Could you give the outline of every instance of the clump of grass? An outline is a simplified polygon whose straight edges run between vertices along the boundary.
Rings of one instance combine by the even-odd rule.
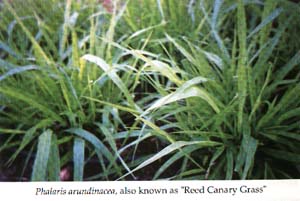
[[[12,46],[3,57],[7,57],[3,62],[7,69],[2,68],[1,85],[1,112],[3,119],[1,126],[1,133],[10,135],[1,147],[12,146],[16,149],[16,153],[9,157],[8,164],[13,163],[20,153],[26,150],[28,146],[38,144],[36,155],[32,152],[27,156],[30,163],[35,157],[31,180],[59,180],[59,170],[71,161],[74,161],[74,180],[83,180],[83,169],[86,159],[98,157],[103,174],[100,178],[107,179],[112,175],[122,175],[122,168],[117,164],[117,160],[124,160],[117,154],[116,145],[112,132],[127,131],[127,127],[123,120],[123,114],[109,106],[92,101],[91,98],[108,102],[113,104],[118,103],[127,104],[131,107],[135,106],[130,93],[134,89],[128,89],[131,84],[133,73],[124,65],[112,61],[109,45],[103,42],[100,37],[106,38],[111,36],[114,25],[117,21],[114,17],[106,19],[101,16],[94,17],[86,14],[85,9],[93,9],[105,12],[104,8],[93,3],[87,4],[78,10],[75,1],[67,1],[64,8],[60,26],[47,24],[47,19],[41,19],[28,7],[27,13],[37,25],[28,24],[20,18],[18,11],[18,1],[11,5],[6,2],[5,7],[12,15],[21,32],[26,35],[26,50],[16,58],[12,51],[19,48]],[[102,20],[109,29],[97,33],[93,32],[84,33],[83,30],[86,25],[96,30],[100,27],[98,20]],[[58,39],[49,37],[48,33],[36,26],[42,23],[55,29],[50,31],[59,35]],[[55,6],[48,4],[51,8],[61,4],[60,2],[54,2]],[[52,18],[51,13],[41,17]],[[20,60],[23,64],[14,63],[16,59]],[[15,131],[21,131],[22,135],[16,135]],[[28,168],[29,163],[25,163],[23,168]],[[97,53],[99,57],[87,55]],[[124,168],[128,169],[127,165],[123,162]],[[95,130],[96,122],[100,125]],[[119,14],[115,10],[113,15]],[[85,152],[86,147],[90,150]],[[3,47],[10,47],[8,44]],[[105,140],[109,144],[104,144]]]
[[[189,141],[204,140],[219,142],[219,146],[201,151],[191,145],[186,156],[178,151],[157,171],[156,178],[178,160],[182,164],[179,175],[174,175],[175,178],[183,178],[206,179],[255,179],[292,178],[300,176],[297,166],[299,162],[299,143],[298,139],[299,131],[299,101],[296,95],[299,91],[299,73],[291,77],[291,72],[299,72],[299,51],[291,52],[290,57],[284,59],[283,64],[275,55],[281,50],[280,41],[285,34],[290,21],[294,19],[297,14],[293,12],[284,22],[279,19],[288,10],[283,10],[274,2],[266,2],[262,8],[260,22],[250,29],[247,18],[247,12],[251,7],[239,1],[229,13],[223,15],[232,15],[236,17],[233,36],[224,34],[227,38],[223,39],[219,31],[222,27],[219,22],[226,17],[220,15],[221,8],[227,10],[222,1],[215,1],[211,17],[203,5],[202,10],[207,17],[206,23],[212,28],[210,47],[194,45],[189,39],[175,39],[166,34],[166,38],[183,56],[179,64],[184,73],[179,73],[183,81],[175,83],[175,90],[169,89],[158,91],[163,97],[151,103],[146,116],[148,118],[174,126],[170,134],[176,139]],[[195,161],[201,165],[202,169],[195,168]],[[279,23],[277,28],[272,27],[272,23]],[[284,161],[287,166],[278,165]],[[227,45],[225,40],[233,41]],[[159,153],[153,157],[158,157]]]

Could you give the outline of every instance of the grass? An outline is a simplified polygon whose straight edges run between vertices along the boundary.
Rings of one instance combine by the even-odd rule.
[[[184,0],[175,4],[175,0],[112,1],[112,10],[94,0],[78,1],[70,0],[63,2],[57,0],[33,2],[16,0],[12,2],[4,0],[1,4],[0,25],[0,160],[0,175],[10,180],[54,181],[61,180],[61,174],[66,168],[71,175],[70,180],[81,180],[210,179],[270,179],[299,178],[300,103],[298,95],[300,91],[299,74],[300,59],[299,44],[294,34],[299,28],[297,16],[300,8],[298,4],[287,1],[222,1]],[[14,173],[7,172],[8,167],[17,167]]]

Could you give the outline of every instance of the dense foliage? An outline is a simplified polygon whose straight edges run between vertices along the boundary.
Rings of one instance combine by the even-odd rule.
[[[297,34],[300,30],[300,4],[284,0],[131,0],[3,0],[0,6],[0,179],[17,180],[62,180],[67,179],[76,180],[215,179],[267,179],[300,178],[300,41]]]

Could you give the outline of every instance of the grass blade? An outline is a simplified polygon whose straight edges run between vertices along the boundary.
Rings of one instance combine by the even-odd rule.
[[[200,148],[196,145],[192,145],[192,146],[185,147],[181,150],[183,151],[178,152],[175,154],[162,165],[155,174],[153,178],[153,180],[157,179],[162,173],[166,171],[166,169],[181,158],[188,154],[192,153],[193,152]]]
[[[104,135],[105,135],[106,139],[115,153],[115,154],[119,159],[124,168],[129,172],[131,172],[130,168],[127,165],[119,153],[117,149],[117,146],[112,134],[110,132],[107,128],[102,125],[98,123],[97,124],[97,125],[101,130]],[[133,178],[135,178],[135,177],[132,173]]]
[[[176,142],[175,142],[166,147],[156,154],[147,160],[145,161],[137,167],[133,169],[130,173],[133,173],[134,172],[147,166],[152,163],[177,150],[181,148],[181,147],[193,145],[197,145],[200,147],[210,147],[215,146],[220,144],[215,142],[209,141],[196,141],[190,142],[182,141],[178,141]],[[126,177],[129,173],[128,173],[121,177],[121,178]]]
[[[144,71],[159,72],[164,76],[166,76],[169,80],[173,82],[177,85],[180,85],[182,82],[178,77],[176,74],[176,71],[169,66],[169,65],[163,62],[156,60],[152,60],[148,62],[143,66]]]
[[[4,0],[5,4],[9,10],[14,16],[16,20],[21,27],[25,34],[29,39],[33,45],[33,47],[34,49],[38,60],[41,61],[43,60],[45,63],[50,64],[52,63],[46,54],[38,43],[30,32],[20,18],[10,4],[7,0]]]
[[[220,12],[220,9],[224,1],[225,0],[215,0],[213,11],[213,14],[211,22],[212,29],[216,29],[217,27],[217,19]]]
[[[167,39],[172,43],[175,45],[175,46],[187,59],[188,60],[193,64],[194,64],[196,67],[198,63],[197,62],[195,58],[185,49],[179,44],[170,36],[167,34],[165,34]]]
[[[156,0],[156,1],[159,11],[160,14],[162,19],[162,22],[165,22],[165,17],[162,5],[161,0]]]
[[[225,0],[215,0],[213,11],[213,15],[211,21],[211,25],[212,33],[215,39],[216,40],[219,47],[222,51],[223,55],[225,56],[226,60],[229,60],[230,57],[228,51],[225,46],[223,41],[218,33],[218,26],[217,22],[218,16],[220,12],[221,7],[224,1]]]
[[[151,107],[146,110],[142,116],[154,109],[162,107],[164,105],[175,102],[179,100],[184,99],[191,97],[198,97],[204,100],[213,108],[216,113],[217,113],[221,112],[219,108],[208,92],[203,89],[193,86],[199,83],[206,82],[207,80],[206,78],[200,77],[196,77],[186,82],[174,92],[167,95],[156,101]]]
[[[299,66],[300,62],[300,51],[298,51],[294,56],[294,57],[290,59],[290,61],[279,70],[276,73],[274,77],[274,80],[281,80],[291,71],[295,68],[297,68],[298,72],[300,70]]]
[[[85,141],[83,139],[76,137],[74,141],[73,152],[74,170],[74,181],[81,181],[83,180],[84,168],[84,159],[85,151],[84,149],[85,145]]]
[[[247,29],[246,22],[246,18],[244,5],[242,0],[239,0],[238,5],[237,20],[237,24],[239,47],[239,52],[238,67],[237,71],[238,77],[238,92],[240,100],[239,104],[238,115],[238,131],[240,132],[242,131],[243,119],[244,108],[246,99],[247,89],[247,74],[246,67],[247,57],[246,36]]]
[[[233,156],[233,153],[231,149],[227,149],[226,154],[227,163],[226,170],[226,180],[231,180],[233,176],[233,168],[234,170],[233,166],[234,162]]]
[[[48,161],[51,148],[51,144],[52,132],[51,130],[46,130],[45,132],[41,134],[38,140],[38,146],[37,151],[36,158],[34,162],[31,180],[34,181],[44,181],[48,178],[46,178],[47,168]]]
[[[119,105],[104,101],[99,100],[94,98],[88,97],[84,97],[86,96],[82,97],[92,101],[100,103],[106,105],[110,106],[119,110],[125,111],[133,114],[139,114],[139,112],[133,109],[123,106]]]
[[[33,127],[27,130],[24,135],[21,142],[20,141],[19,146],[18,148],[10,158],[8,162],[8,163],[12,163],[24,148],[35,138],[37,134],[37,130],[41,128],[44,128],[50,126],[54,121],[51,119],[46,119],[42,120]]]
[[[260,32],[259,33],[260,36],[259,37],[260,46],[262,47],[266,42],[272,29],[272,24],[268,24],[262,27]],[[262,19],[265,19],[269,17],[271,12],[276,8],[278,2],[276,1],[267,1],[265,2],[264,3],[264,8],[262,16]]]
[[[239,153],[236,160],[237,162],[235,166],[235,171],[237,172],[241,172],[242,168],[243,167],[244,167],[243,169],[241,178],[244,179],[246,179],[248,173],[252,164],[253,164],[254,160],[254,158],[258,144],[258,141],[253,138],[254,137],[244,135],[240,149]]]
[[[280,8],[274,11],[261,22],[247,37],[247,39],[251,38],[252,36],[258,32],[267,25],[279,16],[283,10],[284,9]]]
[[[52,139],[51,144],[50,153],[48,165],[49,180],[52,181],[60,181],[60,162],[59,149],[56,135],[52,135]]]
[[[246,179],[246,178],[251,166],[254,162],[254,158],[258,144],[258,141],[251,137],[250,136],[248,144],[243,147],[246,148],[246,159],[244,168],[243,172],[242,179]]]
[[[0,58],[0,64],[1,68],[9,70],[9,69],[18,68],[18,66],[14,64],[7,62],[7,61]]]
[[[6,95],[11,97],[22,101],[35,108],[39,110],[47,116],[48,116],[56,120],[62,124],[64,125],[64,120],[57,114],[53,111],[48,108],[48,106],[42,104],[36,101],[37,98],[30,95],[23,91],[21,91],[15,88],[11,88],[8,87],[4,88],[0,88],[0,92]]]
[[[265,148],[267,149],[263,149],[263,152],[275,158],[286,161],[293,162],[299,164],[300,164],[300,157],[299,153],[293,153],[285,151],[278,150],[274,149],[269,149]]]
[[[96,136],[89,132],[83,129],[79,128],[69,128],[71,129],[67,129],[66,132],[74,134],[84,139],[92,144],[95,148],[96,149],[100,151],[107,159],[111,160],[113,157],[112,155],[106,147]]]
[[[38,67],[33,65],[28,65],[30,66],[25,66],[14,68],[12,69],[0,76],[0,82],[10,76],[21,73],[27,71],[33,70],[37,70],[39,69]]]
[[[7,45],[0,41],[0,50],[6,51],[6,52],[15,57],[19,59],[22,58],[20,55],[15,52]]]
[[[118,75],[113,70],[104,60],[99,57],[93,55],[87,54],[81,58],[96,64],[98,66],[106,73],[107,73],[110,78],[119,88],[124,94],[127,99],[127,100],[131,106],[135,106],[135,104],[132,97],[131,97],[130,93],[125,85]]]
[[[62,58],[65,50],[65,47],[67,42],[69,26],[70,26],[70,16],[72,0],[67,0],[66,3],[65,8],[64,19],[64,23],[62,29],[62,31],[59,44],[59,54]]]
[[[214,176],[211,176],[210,173],[211,168],[215,165],[216,161],[223,153],[225,149],[223,145],[222,147],[220,147],[217,149],[212,157],[212,159],[211,159],[208,167],[206,173],[205,178],[208,179],[215,179]],[[212,175],[214,175],[213,173]]]

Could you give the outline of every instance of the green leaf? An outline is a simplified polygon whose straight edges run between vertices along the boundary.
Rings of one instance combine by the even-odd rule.
[[[280,8],[275,10],[272,13],[264,19],[263,20],[248,36],[247,39],[251,38],[252,36],[258,32],[264,27],[271,22],[280,15],[283,10],[284,9]]]
[[[26,131],[14,129],[8,129],[0,128],[0,135],[5,134],[22,134],[26,133]]]
[[[259,95],[258,95],[254,104],[251,112],[249,116],[249,121],[251,120],[254,115],[256,111],[260,106],[262,101],[261,100],[264,93],[265,89],[267,86],[269,82],[271,76],[272,70],[272,68],[269,68],[265,81],[260,91]]]
[[[197,66],[197,62],[196,60],[188,51],[175,41],[175,39],[174,39],[170,36],[167,34],[165,34],[168,40],[175,45],[175,46],[181,53],[182,54],[186,57],[188,61],[189,61],[196,66]]]
[[[101,129],[101,130],[104,135],[105,135],[106,139],[106,140],[109,144],[112,149],[115,153],[115,154],[119,159],[124,168],[129,172],[131,172],[130,168],[127,165],[119,153],[117,149],[117,147],[116,143],[112,134],[107,128],[102,125],[98,123],[95,124]],[[135,178],[134,174],[133,176],[132,174],[133,178]]]
[[[242,174],[241,179],[246,179],[247,176],[251,166],[254,162],[254,158],[258,144],[258,141],[252,137],[250,136],[244,135],[243,138],[239,153],[237,157],[236,162],[235,171],[237,172],[241,172],[242,170]],[[243,169],[241,168],[244,167]]]
[[[79,57],[80,51],[78,50],[80,50],[78,46],[78,38],[75,30],[72,30],[72,64],[77,68],[81,67],[80,66],[80,61]]]
[[[190,145],[192,146],[185,147],[181,150],[183,151],[178,152],[168,159],[158,170],[155,174],[153,178],[153,180],[154,180],[158,179],[161,174],[166,171],[166,169],[170,167],[170,166],[181,158],[185,156],[187,154],[189,154],[199,149],[199,146],[195,145]],[[203,168],[202,171],[204,170]]]
[[[300,137],[299,133],[286,132],[284,131],[279,130],[275,130],[267,133],[261,133],[262,135],[271,136],[280,136],[285,138],[289,138],[293,140],[300,141]]]
[[[261,49],[257,51],[256,55],[250,60],[252,60],[256,57],[258,56],[258,60],[255,64],[253,68],[254,78],[264,76],[264,74],[268,69],[267,70],[268,65],[265,65],[268,61],[272,55],[272,54],[280,41],[280,39],[289,25],[292,20],[292,17],[289,17],[277,30],[275,36],[262,44],[260,46]],[[270,30],[265,30],[268,31]],[[266,39],[261,39],[264,40]]]
[[[132,39],[138,36],[140,36],[140,35],[153,29],[155,29],[161,26],[162,26],[166,25],[162,22],[162,23],[155,25],[147,27],[148,28],[141,29],[135,32],[131,35],[130,36],[128,39]]]
[[[52,181],[60,181],[60,162],[59,149],[56,135],[52,135],[51,147],[50,154],[49,158],[48,167],[49,180]]]
[[[286,151],[274,149],[265,148],[261,150],[263,151],[263,152],[270,156],[274,158],[291,162],[298,164],[300,164],[300,154],[298,153],[293,153]]]
[[[66,132],[74,134],[84,139],[93,145],[97,151],[98,151],[102,154],[108,159],[110,160],[114,159],[114,158],[111,153],[103,143],[93,134],[83,129],[79,128],[69,128],[71,129],[67,129]]]
[[[246,178],[251,166],[254,162],[254,158],[258,144],[258,141],[251,137],[250,136],[248,144],[244,146],[247,146],[246,153],[246,160],[243,173],[242,179],[246,179]]]
[[[156,125],[152,122],[151,121],[150,119],[146,119],[136,115],[134,115],[136,118],[136,120],[139,120],[143,122],[144,124],[148,126],[160,136],[163,137],[169,141],[169,142],[174,143],[175,141],[172,137],[171,135],[170,135],[165,131]]]
[[[270,140],[279,145],[280,144],[288,146],[286,147],[291,147],[291,148],[295,147],[295,144],[297,147],[297,143],[299,143],[290,139],[288,139],[285,137],[284,137],[281,135],[268,134],[262,133],[262,135]],[[299,136],[298,137],[299,139]],[[299,147],[299,144],[298,145]]]
[[[78,137],[77,136],[74,140],[73,153],[74,171],[74,181],[81,181],[83,180],[84,168],[85,149],[84,151],[85,144],[85,141],[82,139]]]
[[[190,142],[182,141],[178,141],[176,142],[175,142],[166,147],[156,154],[147,160],[145,161],[137,167],[132,170],[131,173],[132,173],[143,168],[156,161],[173,152],[181,148],[181,147],[193,145],[198,145],[198,147],[210,147],[219,145],[219,143],[211,141],[196,141]],[[121,177],[122,178],[126,177],[129,173],[128,173]]]
[[[172,69],[169,65],[163,62],[156,60],[149,60],[151,61],[147,61],[145,65],[143,67],[144,71],[158,72],[165,76],[171,81],[177,85],[180,85],[182,82],[176,74],[177,73],[176,70]]]
[[[103,156],[109,161],[109,168],[113,165],[115,171],[119,174],[121,174],[121,172],[120,168],[116,162],[116,158],[108,149],[96,136],[89,132],[83,129],[79,128],[70,128],[72,129],[67,129],[66,132],[74,134],[84,139],[93,145],[95,149],[95,151],[99,159],[104,172],[106,173],[107,170],[104,163],[102,155]]]
[[[300,70],[299,66],[300,62],[300,51],[298,51],[289,61],[288,63],[281,68],[275,73],[274,80],[281,80],[290,72],[295,68],[299,71]]]
[[[165,17],[162,4],[161,0],[156,0],[157,6],[159,10],[160,16],[161,14],[162,22],[166,21],[165,20]]]
[[[107,73],[110,78],[118,87],[124,94],[128,102],[131,106],[135,106],[135,104],[131,95],[124,83],[116,73],[113,68],[106,63],[102,58],[93,55],[87,54],[81,58],[93,63],[94,63],[98,66],[106,73]]]
[[[72,0],[67,0],[65,5],[64,16],[64,23],[62,27],[62,32],[60,37],[59,46],[59,53],[62,58],[64,53],[66,44],[68,39],[68,34],[70,23],[70,16]]]
[[[211,160],[210,161],[209,166],[207,170],[205,178],[209,178],[210,174],[209,176],[210,172],[210,169],[215,165],[215,161],[222,155],[225,149],[223,145],[222,147],[219,147],[215,152],[213,155]]]
[[[139,114],[139,112],[138,111],[131,108],[130,108],[123,106],[119,105],[104,101],[89,97],[85,97],[85,95],[83,98],[89,99],[89,100],[100,103],[106,105],[110,106],[117,109],[128,112],[134,114]]]
[[[277,12],[281,12],[281,10],[277,9],[274,11],[273,11],[276,7],[278,3],[278,1],[266,1],[265,0],[264,5],[262,16],[263,21],[264,21],[269,18],[274,18],[271,16],[276,16],[277,14]],[[263,45],[267,40],[271,31],[272,31],[272,24],[270,23],[268,23],[262,27],[260,33],[259,31],[260,41],[260,46],[264,46]]]
[[[227,165],[226,168],[226,180],[231,180],[233,176],[233,166],[234,164],[233,153],[231,149],[227,149],[226,154]]]
[[[279,116],[280,117],[276,120],[276,124],[279,125],[284,121],[289,119],[295,117],[299,116],[300,112],[300,107],[296,108],[291,109],[293,110],[287,111]]]
[[[36,70],[40,69],[38,67],[33,65],[28,65],[30,66],[25,66],[14,68],[12,69],[0,76],[0,81],[4,80],[5,79],[10,76],[21,73],[27,71],[32,70]]]
[[[38,140],[38,145],[36,157],[34,162],[31,180],[34,181],[45,181],[47,180],[46,176],[47,170],[47,166],[51,148],[51,144],[52,132],[51,130],[47,130],[41,134]]]
[[[47,64],[51,64],[51,60],[49,58],[43,50],[39,44],[28,29],[17,14],[13,7],[10,5],[12,4],[7,1],[8,0],[4,0],[5,4],[10,12],[12,13],[18,23],[21,27],[25,34],[29,39],[33,45],[34,51],[35,49],[36,56],[38,61],[43,61]]]
[[[238,119],[238,131],[240,132],[242,131],[243,119],[244,108],[246,100],[247,88],[247,73],[246,69],[247,61],[247,56],[246,37],[247,29],[246,22],[246,18],[244,5],[242,0],[239,0],[238,3],[237,20],[237,24],[239,47],[238,70],[237,68],[238,83],[237,81],[238,89],[239,100]]]
[[[200,77],[196,77],[186,82],[174,92],[167,95],[158,100],[149,108],[142,114],[142,116],[146,114],[150,111],[154,109],[162,107],[164,105],[172,103],[182,99],[185,99],[191,97],[198,97],[204,100],[214,109],[216,113],[220,113],[220,110],[215,102],[208,92],[198,87],[192,86],[200,83],[205,82],[208,80],[206,78]]]
[[[40,103],[36,100],[37,98],[27,93],[28,92],[20,91],[19,89],[6,87],[4,88],[0,87],[0,92],[6,95],[19,100],[23,101],[32,107],[33,107],[39,110],[43,113],[49,117],[51,117],[61,123],[64,124],[64,120],[55,112],[49,109],[47,105],[44,105],[44,103]]]
[[[18,68],[20,66],[18,66],[7,61],[0,58],[0,64],[1,68],[8,69]]]
[[[140,134],[135,137],[139,137],[137,139],[129,143],[118,150],[119,155],[120,154],[130,147],[140,144],[140,142],[153,136],[151,133],[146,133],[144,134]]]
[[[224,43],[221,38],[218,32],[218,16],[223,3],[224,3],[224,0],[215,0],[213,9],[213,13],[211,21],[211,24],[212,34],[215,39],[216,40],[219,47],[226,59],[229,59],[229,55],[228,51],[225,46]]]
[[[296,84],[291,86],[291,88],[286,91],[282,96],[279,102],[275,107],[271,109],[261,118],[257,124],[257,129],[258,129],[266,125],[267,124],[269,124],[279,118],[275,115],[277,114],[281,111],[282,111],[286,110],[289,106],[294,104],[298,102],[299,100],[298,95],[300,92],[300,83],[298,83]],[[279,119],[281,116],[280,114]]]
[[[51,125],[53,122],[53,120],[51,119],[45,119],[43,120],[42,120],[33,127],[27,130],[22,138],[22,140],[18,148],[10,158],[8,162],[8,163],[12,163],[23,149],[35,138],[37,134],[37,130],[41,128],[44,128]]]
[[[213,9],[213,13],[211,21],[211,25],[213,29],[216,29],[217,27],[217,19],[220,12],[220,10],[224,1],[225,0],[215,0]]]
[[[0,41],[0,50],[6,51],[6,52],[15,57],[19,59],[21,58],[21,56],[11,49],[11,47]]]
[[[177,175],[174,177],[172,177],[172,179],[185,180],[202,180],[206,179],[200,174],[203,173],[203,170],[198,168],[194,169],[188,170],[187,171],[181,172]],[[189,177],[190,176],[192,177]]]

